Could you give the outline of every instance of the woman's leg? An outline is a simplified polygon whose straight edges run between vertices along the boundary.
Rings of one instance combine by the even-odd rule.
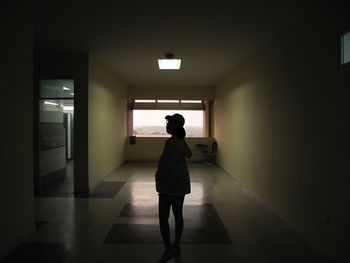
[[[183,210],[184,196],[176,196],[173,200],[172,204],[172,208],[175,220],[175,240],[174,245],[175,247],[179,247],[180,245],[181,238],[183,231],[184,224],[183,215]]]
[[[171,197],[170,197],[163,195],[159,195],[159,221],[161,234],[166,248],[168,248],[171,246],[170,239],[170,230],[168,220],[170,211],[171,201]]]

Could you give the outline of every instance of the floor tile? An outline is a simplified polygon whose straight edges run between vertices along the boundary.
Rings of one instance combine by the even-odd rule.
[[[18,263],[22,262],[35,263],[62,263],[65,258],[69,252],[69,247],[68,247],[61,243],[31,242],[25,242],[17,248],[0,263]]]

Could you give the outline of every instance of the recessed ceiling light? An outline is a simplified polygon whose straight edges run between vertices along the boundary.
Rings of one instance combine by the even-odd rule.
[[[200,100],[181,100],[181,103],[202,103],[202,101]]]
[[[64,86],[63,85],[63,90],[70,90],[70,89]]]
[[[158,59],[158,63],[160,71],[161,70],[179,70],[181,65],[181,59],[175,59],[175,58],[174,54],[166,54],[165,57],[165,59]]]
[[[162,103],[179,103],[179,100],[157,100],[157,102]]]
[[[52,105],[56,106],[59,104],[47,101],[44,101],[44,104],[48,105]]]
[[[157,101],[155,100],[135,100],[136,103],[154,103]]]
[[[74,106],[63,106],[63,110],[68,111],[74,111]]]

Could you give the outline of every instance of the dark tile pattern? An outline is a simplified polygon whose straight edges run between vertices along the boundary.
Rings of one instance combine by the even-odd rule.
[[[18,247],[10,254],[1,261],[1,263],[18,263],[22,262],[35,263],[62,263],[68,254],[70,249],[65,245],[61,243],[53,243],[31,242],[24,242]]]
[[[233,244],[225,228],[212,204],[205,204],[203,205],[184,205],[184,216],[185,224],[182,243],[193,244]],[[105,240],[105,243],[125,243],[129,244],[150,243],[162,243],[162,241],[158,224],[115,224],[110,231]],[[126,204],[120,215],[122,217],[157,217],[157,206],[137,206],[130,204]],[[172,217],[170,217],[170,225],[173,233],[174,231],[174,221]]]
[[[126,204],[125,204],[122,210],[119,215],[119,217],[157,217],[158,215],[158,206],[156,205],[143,205],[145,206],[133,205],[132,203],[128,203]],[[184,214],[186,214],[185,211]]]

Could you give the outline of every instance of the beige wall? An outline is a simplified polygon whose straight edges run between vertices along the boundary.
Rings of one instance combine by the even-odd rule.
[[[128,140],[126,143],[126,159],[129,161],[158,161],[161,154],[164,148],[167,138],[138,137],[136,137],[136,145],[131,145]],[[195,145],[197,144],[208,144],[212,143],[210,138],[186,138],[186,141],[192,152],[193,156],[189,161],[201,161],[201,149]]]
[[[217,140],[219,145],[218,160],[219,164],[233,175],[237,177],[253,191],[259,194],[270,204],[280,212],[290,221],[297,224],[297,190],[299,178],[299,139],[300,129],[297,103],[299,92],[293,83],[289,83],[288,71],[284,74],[278,70],[278,66],[274,64],[268,54],[260,54],[259,62],[255,56],[254,63],[248,62],[235,71],[233,75],[218,86],[215,104],[215,117],[214,136]],[[266,71],[265,61],[270,61],[269,65],[275,69],[270,72]]]
[[[349,69],[337,71],[335,62],[337,54],[336,33],[340,28],[334,21],[337,16],[334,10],[327,7],[313,6],[311,11],[296,19],[297,23],[285,28],[272,42],[235,69],[231,75],[217,86],[215,101],[215,126],[214,135],[219,144],[218,160],[219,164],[261,198],[287,221],[313,245],[329,257],[337,261],[346,255],[349,233],[347,223],[349,216],[343,207],[349,199],[345,194],[349,182],[346,165],[345,150],[342,145],[348,136],[349,129],[345,129],[344,120],[348,118],[345,113],[345,97],[348,97]],[[324,216],[330,217],[330,224],[325,224]]]
[[[124,149],[127,129],[126,113],[127,108],[126,103],[126,94],[125,87],[114,75],[110,70],[98,61],[93,53],[91,53],[89,63],[89,185],[90,189],[98,183],[108,174],[123,163],[125,159]]]
[[[1,95],[2,101],[0,105],[1,121],[0,135],[2,139],[0,150],[1,161],[0,206],[0,260],[10,252],[16,246],[25,240],[34,230],[33,174],[33,22],[33,11],[30,3],[11,1],[1,8],[0,29],[2,37],[0,47],[3,52],[0,65],[1,85]]]
[[[210,86],[200,85],[196,86],[194,85],[190,86],[182,85],[177,86],[165,85],[133,85],[131,86],[127,86],[127,98],[130,99],[203,99],[207,99],[209,100],[214,98],[214,86]]]

